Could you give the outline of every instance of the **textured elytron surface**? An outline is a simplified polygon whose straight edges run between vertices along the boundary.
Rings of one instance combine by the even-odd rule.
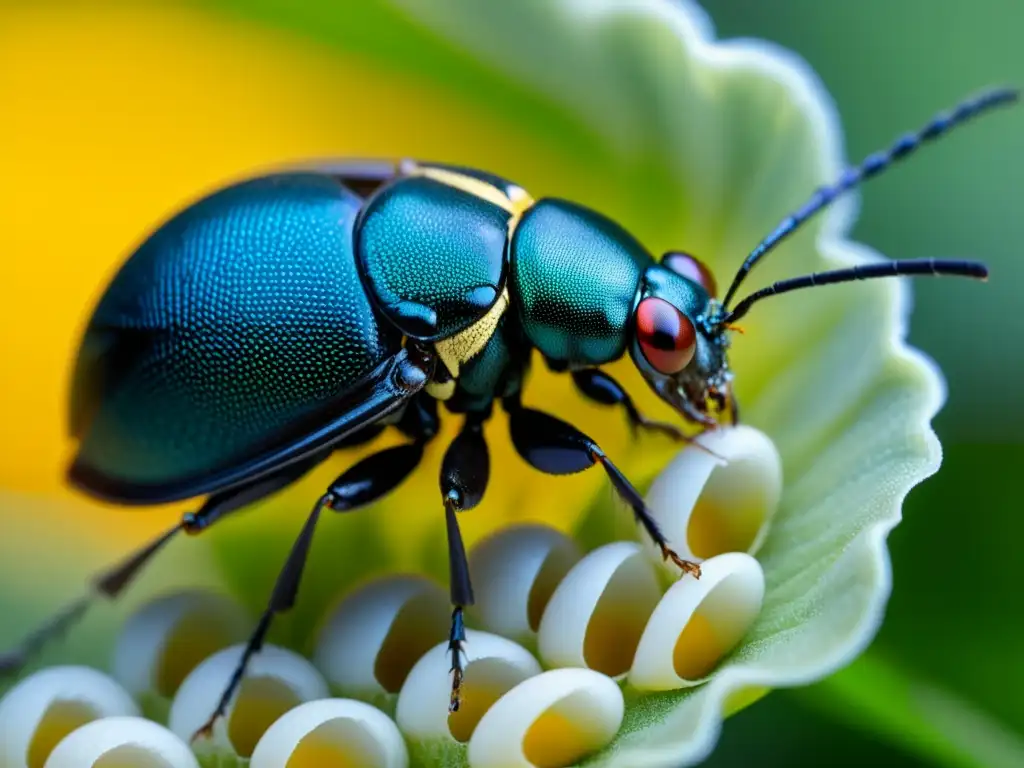
[[[513,235],[511,263],[511,293],[516,298],[524,331],[531,342],[549,359],[584,364],[601,364],[616,359],[625,349],[627,324],[634,306],[642,273],[653,261],[645,249],[618,225],[593,211],[565,201],[544,198],[526,212]]]
[[[369,201],[360,220],[356,244],[357,255],[369,289],[375,294],[381,311],[409,336],[432,340],[455,334],[483,316],[500,295],[506,272],[505,268],[509,214],[491,203],[430,178],[412,177],[387,186]]]
[[[72,425],[81,436],[81,460],[115,480],[131,482],[172,482],[243,462],[261,448],[287,438],[296,424],[316,421],[316,415],[399,346],[398,334],[376,319],[359,280],[352,248],[352,225],[362,201],[329,177],[303,173],[278,175],[242,183],[200,201],[165,224],[127,261],[102,298],[86,333],[76,375],[72,407]]]

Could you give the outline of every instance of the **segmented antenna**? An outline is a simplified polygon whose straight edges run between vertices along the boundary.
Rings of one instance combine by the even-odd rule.
[[[988,275],[987,267],[979,262],[958,260],[914,259],[881,262],[861,265],[839,270],[815,273],[779,281],[751,294],[738,303],[735,308],[716,322],[718,326],[733,322],[744,316],[753,304],[764,298],[806,288],[869,279],[916,275],[952,275],[969,277],[977,279],[986,279]]]
[[[766,255],[816,213],[826,207],[840,195],[856,187],[863,181],[877,175],[897,161],[907,157],[924,144],[940,137],[953,128],[990,109],[1017,101],[1019,90],[1011,88],[998,88],[983,93],[963,102],[950,111],[939,114],[918,132],[904,134],[889,149],[871,154],[859,166],[848,168],[835,185],[820,187],[802,207],[782,221],[771,234],[752,251],[737,272],[723,302],[723,307],[727,308],[740,284],[755,265]]]

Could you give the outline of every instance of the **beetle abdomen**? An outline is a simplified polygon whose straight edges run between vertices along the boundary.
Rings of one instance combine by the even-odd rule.
[[[265,177],[232,186],[196,203],[163,225],[123,266],[99,304],[86,333],[78,363],[72,405],[72,426],[82,439],[78,464],[107,483],[171,483],[243,462],[257,452],[317,425],[318,415],[400,346],[399,334],[377,318],[360,282],[352,249],[352,228],[362,201],[330,177],[301,173]]]
[[[410,176],[387,186],[369,200],[358,221],[355,248],[367,291],[375,300],[381,313],[406,335],[429,342],[451,336],[483,317],[501,294],[506,275],[508,227],[511,213],[490,201],[452,185],[424,176]]]
[[[627,325],[633,310],[642,273],[653,261],[645,249],[617,224],[591,210],[569,202],[555,199],[542,199],[525,212],[513,235],[511,246],[511,290],[516,297],[524,331],[531,342],[550,360],[579,365],[598,365],[617,359],[625,350]]]

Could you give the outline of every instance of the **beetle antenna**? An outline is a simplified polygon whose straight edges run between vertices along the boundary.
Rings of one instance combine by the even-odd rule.
[[[776,282],[751,294],[738,303],[734,309],[715,321],[716,328],[734,322],[745,315],[752,305],[764,298],[806,288],[862,280],[902,276],[923,275],[937,276],[942,275],[964,276],[984,280],[988,278],[988,268],[980,262],[959,260],[914,259],[871,263],[838,270],[814,273]]]
[[[766,255],[816,213],[825,208],[842,194],[856,187],[863,181],[877,175],[897,161],[904,158],[926,143],[938,138],[953,128],[990,109],[1015,102],[1019,96],[1019,90],[1012,88],[997,88],[982,93],[963,102],[950,111],[938,114],[918,132],[904,134],[886,150],[871,154],[858,166],[848,168],[834,185],[820,187],[803,206],[786,218],[751,252],[737,272],[722,304],[723,308],[727,308],[740,284],[755,265]]]

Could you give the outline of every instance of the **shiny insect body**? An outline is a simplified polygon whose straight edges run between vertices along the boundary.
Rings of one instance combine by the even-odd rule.
[[[286,562],[236,673],[207,727],[224,712],[253,652],[260,648],[273,616],[292,607],[316,523],[325,509],[346,513],[380,499],[413,472],[439,428],[438,402],[463,419],[462,430],[444,454],[440,482],[451,568],[453,709],[458,708],[462,676],[463,608],[474,601],[456,514],[480,503],[490,471],[482,428],[497,403],[508,412],[512,443],[527,462],[546,474],[574,473],[599,464],[666,559],[699,578],[699,565],[679,558],[657,528],[637,491],[590,436],[555,417],[521,405],[520,397],[532,357],[572,376],[582,396],[620,408],[633,426],[689,440],[677,425],[653,422],[640,414],[625,390],[599,368],[628,354],[649,385],[689,423],[702,431],[739,418],[727,356],[729,331],[754,303],[767,296],[816,285],[906,274],[952,274],[984,278],[987,270],[976,262],[930,260],[885,262],[780,281],[728,308],[742,279],[766,253],[837,196],[967,118],[1015,98],[1014,91],[996,90],[973,99],[845,173],[837,184],[820,190],[749,255],[720,302],[709,270],[687,253],[670,253],[657,260],[623,228],[597,212],[566,200],[533,198],[514,182],[477,170],[420,162],[357,162],[277,173],[237,183],[194,203],[164,224],[136,250],[116,275],[97,307],[82,342],[73,385],[71,425],[80,447],[68,476],[84,492],[115,502],[144,505],[205,496],[205,501],[170,531],[95,581],[93,591],[34,634],[0,666],[16,669],[39,645],[83,612],[91,596],[117,596],[155,552],[180,531],[199,533],[228,514],[289,485],[340,448],[370,441],[385,428],[399,429],[408,442],[370,455],[345,471],[318,499]]]

